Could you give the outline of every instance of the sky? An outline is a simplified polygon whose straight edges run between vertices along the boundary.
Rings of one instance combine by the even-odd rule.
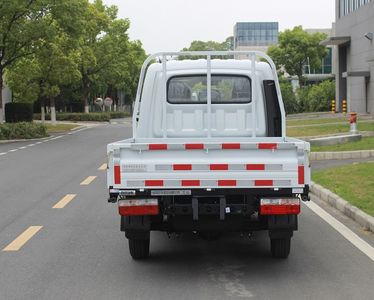
[[[221,42],[233,34],[233,28],[236,22],[278,21],[281,32],[285,29],[291,29],[295,26],[301,25],[305,28],[331,28],[335,18],[335,0],[232,0],[228,1],[210,0],[103,0],[106,5],[116,5],[119,9],[119,18],[129,18],[131,24],[129,32],[131,40],[140,40],[148,54],[163,51],[178,51],[185,47],[188,47],[193,40],[212,40]]]

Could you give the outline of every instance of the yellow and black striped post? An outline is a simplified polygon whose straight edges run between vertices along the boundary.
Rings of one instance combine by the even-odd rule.
[[[342,102],[342,111],[343,115],[346,115],[347,111],[347,102],[348,101],[344,100]]]
[[[334,114],[336,113],[336,104],[335,100],[332,100],[331,103],[331,113]]]

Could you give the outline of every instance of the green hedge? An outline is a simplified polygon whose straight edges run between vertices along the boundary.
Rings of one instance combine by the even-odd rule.
[[[132,116],[129,113],[125,112],[109,112],[110,116],[111,119],[115,119],[128,117]]]
[[[6,103],[5,106],[5,119],[7,123],[28,122],[32,122],[33,118],[33,104],[29,103],[16,103],[12,102],[10,103]]]
[[[296,93],[294,93],[291,83],[281,77],[280,80],[280,84],[282,95],[283,100],[287,114],[306,112],[317,112],[328,111],[330,110],[331,100],[335,99],[335,82],[330,80],[326,80],[319,83],[301,87],[302,88],[298,88]]]
[[[19,123],[10,123],[0,124],[0,140],[26,139],[38,138],[47,137],[47,129],[45,125],[39,123],[21,122]]]
[[[111,118],[112,119],[119,118],[123,118],[129,116],[129,114],[122,112],[102,112],[96,113],[93,112],[89,113],[57,113],[55,118],[59,121],[90,121],[105,122],[109,122]],[[39,114],[34,114],[34,119],[36,120],[40,120],[41,118],[41,114],[37,113]],[[50,115],[46,113],[46,120],[50,120]]]

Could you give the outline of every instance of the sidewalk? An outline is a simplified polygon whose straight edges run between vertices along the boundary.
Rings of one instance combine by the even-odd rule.
[[[287,119],[293,119],[291,120],[298,119],[312,119],[327,118],[325,119],[331,118],[335,118],[344,117],[349,118],[349,114],[348,112],[345,116],[343,113],[337,113],[333,114],[330,112],[312,112],[308,113],[304,113],[292,114],[286,115]],[[358,113],[358,120],[363,119],[373,119],[374,117],[373,115],[369,114],[362,113]]]
[[[106,122],[102,122],[86,121],[82,122],[84,121],[75,122],[71,121],[56,121],[56,124],[65,124],[82,126],[89,127],[97,126],[98,125],[108,123]],[[52,125],[52,122],[48,120],[46,120],[45,122],[44,120],[44,124],[47,124]],[[43,123],[42,121],[38,120],[34,120],[33,122],[38,123]],[[74,130],[76,130],[75,128]]]

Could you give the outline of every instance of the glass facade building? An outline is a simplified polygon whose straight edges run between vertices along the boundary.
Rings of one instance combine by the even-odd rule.
[[[339,18],[347,15],[353,12],[358,9],[362,6],[367,4],[373,1],[374,0],[339,0],[338,5],[339,3]]]
[[[323,59],[321,61],[321,67],[317,69],[312,69],[310,65],[308,64],[304,65],[304,66],[303,70],[304,74],[332,74],[332,48],[327,48],[328,52],[327,56]]]
[[[279,43],[278,42],[279,26],[278,22],[238,22],[234,27],[234,48],[242,47],[261,46],[268,46]]]

